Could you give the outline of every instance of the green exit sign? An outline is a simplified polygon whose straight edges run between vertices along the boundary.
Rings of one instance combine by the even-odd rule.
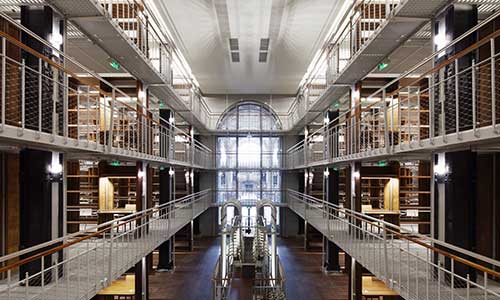
[[[386,161],[379,161],[378,164],[378,166],[383,167],[388,165],[388,162]]]
[[[387,62],[383,62],[378,65],[378,70],[382,70],[386,69],[389,65]]]
[[[112,161],[111,164],[111,166],[120,166],[120,162],[118,161]]]
[[[109,62],[109,64],[113,69],[118,71],[120,69],[120,65],[116,60],[112,59]]]

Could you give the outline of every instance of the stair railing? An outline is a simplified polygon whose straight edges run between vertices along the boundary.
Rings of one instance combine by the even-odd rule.
[[[204,190],[167,203],[107,222],[103,224],[7,255],[0,258],[0,281],[0,298],[8,300],[23,299],[90,299],[98,292],[104,288],[134,265],[143,257],[148,254],[207,209],[211,203],[211,190]]]
[[[497,283],[500,278],[500,261],[495,260],[441,241],[427,237],[373,217],[341,207],[302,193],[291,190],[287,190],[287,202],[289,207],[366,268],[385,283],[389,287],[397,292],[405,299],[412,300],[424,299],[429,300],[453,299],[478,300],[499,299],[500,291],[497,287]]]

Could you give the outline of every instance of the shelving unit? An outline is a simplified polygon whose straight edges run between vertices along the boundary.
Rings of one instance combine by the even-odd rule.
[[[124,176],[117,177],[111,176],[106,178],[108,178],[112,184],[114,189],[113,198],[114,208],[124,208],[127,204],[132,205],[136,204],[136,181],[137,181],[136,177]]]
[[[401,223],[403,227],[406,227],[422,234],[429,234],[430,230],[431,202],[430,204],[431,192],[431,183],[432,177],[430,173],[430,162],[426,161],[410,161],[401,163],[401,166],[399,174],[400,184],[400,197]]]
[[[384,208],[384,189],[387,183],[389,182],[390,178],[384,177],[367,177],[361,176],[361,193],[362,205],[370,205],[374,209],[380,209]]]
[[[97,163],[95,162],[80,160],[76,160],[74,161],[68,161],[66,167],[68,171],[67,180],[67,229],[68,233],[76,232],[78,231],[97,224],[98,196],[98,170]]]

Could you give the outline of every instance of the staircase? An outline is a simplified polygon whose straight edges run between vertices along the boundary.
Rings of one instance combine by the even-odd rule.
[[[0,283],[0,299],[10,300],[31,299],[58,300],[63,299],[72,300],[91,299],[102,289],[108,286],[141,259],[155,249],[193,219],[202,213],[210,206],[211,198],[210,190],[205,190],[168,203],[102,224],[87,231],[82,231],[30,248],[6,256],[0,257],[0,263],[6,263],[5,267],[0,267],[0,278],[4,278]]]
[[[313,197],[288,189],[287,194],[288,207],[314,227],[377,277],[384,281],[386,285],[400,294],[404,299],[411,300],[450,299],[481,300],[500,299],[500,285],[498,281],[500,274],[496,269],[500,266],[500,262],[431,238],[404,229],[366,215],[343,208]]]

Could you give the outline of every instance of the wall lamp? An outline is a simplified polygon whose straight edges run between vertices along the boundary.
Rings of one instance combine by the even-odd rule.
[[[48,171],[47,177],[50,182],[61,182],[62,180],[63,166],[59,162],[53,161],[52,162],[47,168],[47,172]]]
[[[443,183],[447,181],[450,173],[449,170],[449,166],[443,161],[445,160],[439,160],[439,162],[435,165],[434,166],[434,173],[435,181],[438,183]]]

